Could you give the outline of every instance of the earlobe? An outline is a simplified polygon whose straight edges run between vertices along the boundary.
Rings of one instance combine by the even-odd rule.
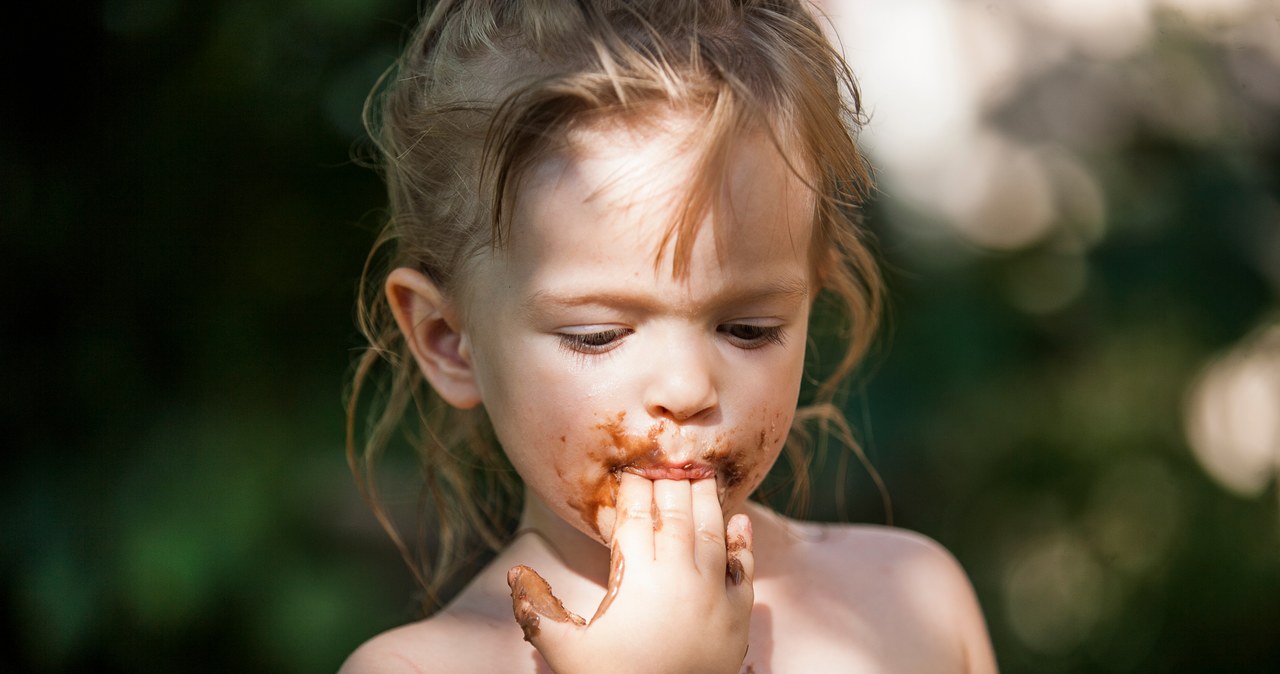
[[[481,400],[472,362],[470,340],[460,325],[450,301],[438,287],[421,272],[410,268],[400,267],[389,273],[385,286],[387,299],[397,324],[422,372],[435,391],[448,403],[461,409],[474,408]]]

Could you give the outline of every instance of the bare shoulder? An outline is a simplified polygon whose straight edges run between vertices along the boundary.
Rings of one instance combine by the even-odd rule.
[[[339,674],[427,674],[436,671],[454,673],[501,671],[535,671],[539,667],[532,648],[524,639],[511,614],[506,613],[509,600],[504,597],[494,599],[490,579],[483,573],[445,609],[425,620],[404,625],[379,634],[356,649],[342,666]]]
[[[359,674],[404,672],[413,673],[428,671],[419,665],[422,658],[418,655],[425,651],[432,651],[431,643],[439,641],[436,630],[429,626],[429,620],[395,628],[371,638],[360,646],[348,657],[339,670],[339,674]]]
[[[923,643],[911,643],[905,635],[915,635],[941,658],[953,664],[947,671],[994,672],[996,667],[983,614],[969,578],[958,561],[947,549],[927,536],[907,530],[881,526],[797,524],[800,536],[806,541],[806,564],[815,577],[829,579],[826,589],[887,627],[886,634],[897,635],[901,648],[919,653]]]
[[[940,544],[924,535],[906,530],[879,526],[814,524],[799,524],[798,530],[804,541],[805,564],[818,576],[831,579],[832,591],[851,592],[863,597],[874,588],[878,594],[891,589],[895,598],[912,600],[907,606],[941,614],[964,610],[976,604],[968,578],[955,557]]]
[[[959,563],[945,547],[925,535],[907,529],[869,525],[806,524],[806,538],[812,542],[811,554],[818,563],[857,564],[863,571],[893,576],[908,574],[915,580],[931,580],[938,583],[958,582],[968,586],[968,581]]]
[[[363,644],[350,655],[340,670],[340,674],[426,674],[434,672],[470,672],[519,671],[519,663],[533,670],[527,646],[519,637],[519,632],[510,621],[499,621],[490,616],[462,611],[454,611],[392,629],[376,636]]]
[[[536,672],[543,667],[532,646],[525,640],[511,613],[510,591],[506,581],[506,571],[512,564],[510,547],[501,555],[484,566],[444,609],[426,619],[389,630],[372,638],[354,651],[343,665],[339,674],[409,674],[486,672]]]

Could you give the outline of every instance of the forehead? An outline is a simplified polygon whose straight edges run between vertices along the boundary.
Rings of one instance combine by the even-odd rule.
[[[613,230],[618,245],[645,246],[655,268],[675,273],[684,263],[696,240],[709,236],[717,255],[766,255],[779,245],[806,257],[815,214],[814,199],[788,149],[760,128],[728,136],[718,147],[695,116],[670,114],[630,124],[614,122],[585,125],[571,129],[560,147],[532,165],[522,181],[509,239],[512,248],[535,249],[553,245],[570,220],[625,221],[630,225]]]

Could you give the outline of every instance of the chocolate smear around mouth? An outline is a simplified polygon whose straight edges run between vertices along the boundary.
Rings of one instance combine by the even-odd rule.
[[[565,609],[561,601],[553,595],[550,585],[535,570],[523,565],[517,565],[508,572],[507,578],[511,591],[514,615],[523,632],[526,641],[539,635],[539,625],[540,617],[546,617],[556,622],[572,622],[578,625],[586,624],[581,618]]]
[[[598,518],[601,508],[615,508],[619,481],[618,473],[626,466],[644,463],[655,463],[661,459],[662,451],[658,438],[665,426],[660,422],[651,427],[645,435],[637,435],[626,432],[623,426],[625,411],[617,414],[614,418],[598,424],[596,428],[606,435],[604,453],[607,458],[602,461],[604,470],[581,480],[579,492],[583,497],[570,502],[589,529],[601,535]]]
[[[589,457],[600,462],[602,469],[580,479],[578,492],[580,496],[568,503],[577,511],[589,530],[602,535],[599,519],[600,511],[605,508],[615,509],[620,473],[626,470],[660,467],[666,455],[659,439],[667,425],[661,421],[654,423],[644,435],[629,433],[623,428],[626,414],[623,410],[595,427],[605,435],[601,452],[591,451]],[[737,447],[732,448],[719,437],[713,447],[701,458],[715,470],[722,502],[727,492],[759,477],[751,473],[751,467],[761,463],[762,456],[767,453],[766,435],[762,429],[759,448]],[[661,529],[661,520],[655,516],[655,527]]]

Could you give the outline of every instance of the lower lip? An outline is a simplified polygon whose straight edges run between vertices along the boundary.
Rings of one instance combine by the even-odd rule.
[[[716,477],[716,470],[709,466],[686,466],[684,467],[657,467],[643,468],[629,467],[622,469],[626,472],[640,476],[650,480],[695,480],[708,479]]]

